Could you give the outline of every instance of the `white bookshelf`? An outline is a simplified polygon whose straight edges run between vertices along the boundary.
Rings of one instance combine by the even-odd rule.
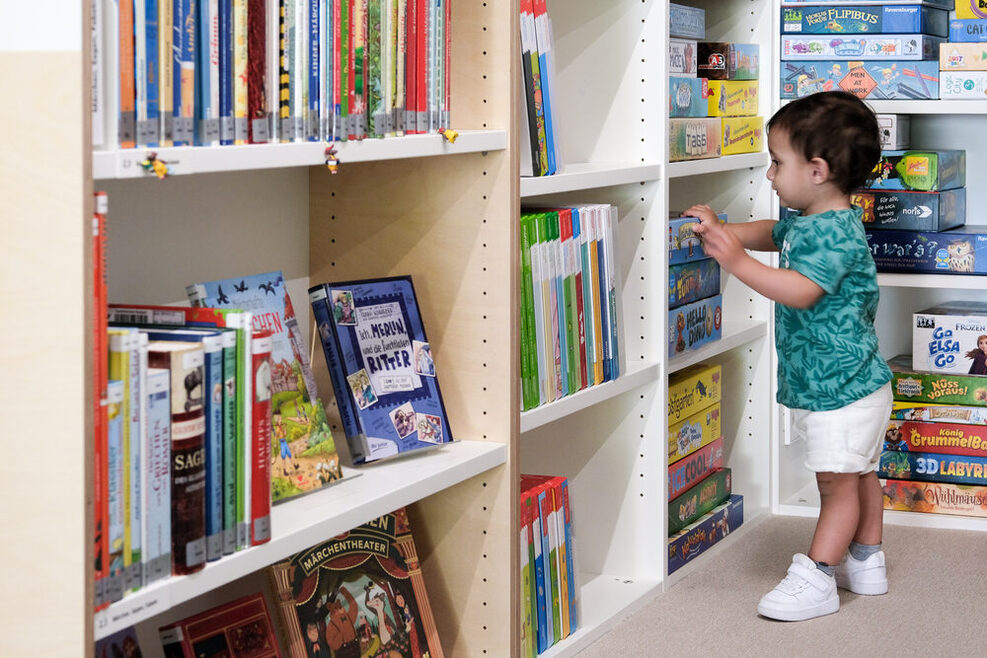
[[[660,164],[629,164],[596,162],[598,163],[576,163],[566,164],[563,171],[552,176],[536,177],[522,177],[520,192],[522,198],[565,192],[569,192],[636,183],[654,182],[660,179],[662,168]]]
[[[880,100],[866,101],[875,113],[879,113],[944,116],[949,115],[982,115],[987,114],[987,100],[970,100]]]
[[[699,160],[672,162],[668,163],[668,177],[672,178],[721,173],[752,168],[766,167],[770,159],[768,152],[764,151],[756,153],[731,155]]]
[[[987,281],[983,276],[967,275],[941,275],[921,273],[908,274],[904,273],[878,273],[878,283],[883,288],[920,288],[966,290],[983,290],[987,285]]]

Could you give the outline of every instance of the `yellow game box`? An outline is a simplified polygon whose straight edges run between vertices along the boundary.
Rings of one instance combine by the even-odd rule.
[[[721,400],[722,396],[721,385],[721,368],[719,364],[698,363],[673,374],[669,378],[668,393],[668,424],[671,425]]]
[[[722,80],[709,80],[707,96],[707,115],[713,117],[719,116],[724,117],[753,116],[758,115],[758,81]]]
[[[761,116],[753,117],[722,117],[721,155],[728,155],[759,152],[763,150],[763,132],[764,122]]]
[[[721,437],[721,404],[717,402],[669,427],[668,442],[668,463],[672,464],[717,439]]]

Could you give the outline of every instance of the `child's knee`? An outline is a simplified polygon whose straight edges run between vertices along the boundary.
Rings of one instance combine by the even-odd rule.
[[[860,474],[854,473],[816,472],[816,476],[817,486],[821,495],[836,495],[852,492],[855,496]]]

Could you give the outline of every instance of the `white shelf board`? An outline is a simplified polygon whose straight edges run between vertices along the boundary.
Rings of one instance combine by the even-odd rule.
[[[301,142],[301,143],[153,148],[140,148],[93,152],[93,179],[154,178],[139,164],[150,151],[169,166],[169,175],[183,175],[245,170],[324,165],[327,142]],[[483,130],[479,131],[461,131],[454,144],[437,134],[359,140],[334,143],[340,164],[343,168],[349,163],[435,156],[501,150],[506,148],[506,130]]]
[[[757,321],[747,320],[741,321],[725,319],[721,339],[705,345],[696,350],[690,351],[669,360],[668,373],[674,373],[687,367],[731,350],[764,337],[767,335],[767,323],[763,321]]]
[[[951,289],[982,290],[987,288],[987,276],[966,275],[889,273],[878,273],[878,282],[880,286],[891,287],[916,288]]]
[[[358,477],[346,478],[322,491],[312,493],[272,508],[272,538],[270,542],[238,552],[208,564],[202,571],[191,575],[168,578],[128,596],[95,615],[95,638],[99,639],[158,614],[177,604],[182,603],[375,518],[450,487],[506,462],[507,444],[484,441],[458,441],[428,451],[351,469]]]
[[[672,162],[667,165],[667,177],[671,178],[731,171],[754,167],[768,166],[771,158],[767,152],[758,153],[744,154],[724,156],[717,158],[677,162]]]
[[[577,620],[580,627],[573,634],[539,654],[539,658],[550,658],[560,656],[571,656],[583,650],[625,618],[660,593],[660,582],[656,579],[637,579],[631,580],[610,575],[582,574],[578,581],[584,583],[579,593]]]
[[[987,100],[971,100],[866,100],[867,103],[875,113],[922,114],[948,115],[953,114],[975,114],[980,115],[987,114]]]
[[[591,406],[612,398],[656,380],[659,373],[659,365],[655,363],[642,365],[630,370],[613,381],[590,387],[551,403],[521,413],[520,429],[522,433],[554,421]]]
[[[551,176],[531,177],[521,177],[520,194],[522,198],[557,193],[660,180],[661,175],[661,164],[598,163],[577,163],[567,164],[562,172]]]

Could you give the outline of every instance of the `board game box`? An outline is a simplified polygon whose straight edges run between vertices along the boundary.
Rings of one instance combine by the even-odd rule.
[[[672,38],[669,41],[669,74],[675,76],[684,76],[695,77],[697,74],[697,41],[693,40]]]
[[[781,30],[783,34],[799,33],[812,34],[890,34],[898,33],[923,34],[945,37],[948,32],[948,12],[942,9],[915,5],[910,6],[890,5],[878,5],[781,7]]]
[[[785,99],[801,98],[822,91],[844,90],[862,99],[881,100],[908,99],[939,99],[939,66],[937,61],[885,60],[881,61],[840,60],[822,60],[814,62],[782,61],[780,65],[780,98]]]
[[[722,332],[722,295],[715,295],[669,311],[668,322],[669,333],[668,340],[668,355],[671,357],[720,339]]]
[[[731,471],[728,467],[716,470],[668,503],[668,534],[671,536],[712,509],[726,500],[731,492]]]
[[[949,455],[980,457],[987,457],[987,429],[983,425],[956,423],[939,421],[933,422],[890,420],[885,435],[884,450],[928,452]]]
[[[955,0],[954,6],[957,19],[987,19],[987,2],[984,0]]]
[[[697,48],[697,75],[710,79],[721,80],[757,80],[759,76],[759,46],[755,44],[749,44],[699,41]]]
[[[987,377],[976,375],[946,374],[917,371],[912,367],[912,359],[910,355],[899,355],[889,360],[888,364],[892,371],[892,392],[895,400],[913,402],[924,402],[965,405],[981,407],[987,406]]]
[[[694,217],[680,217],[678,213],[670,213],[668,240],[668,251],[669,265],[699,260],[707,258],[703,250],[700,238],[691,230],[691,226],[699,220]],[[727,214],[720,211],[717,215],[721,222],[727,222]]]
[[[987,71],[942,71],[941,76],[941,99],[975,99],[980,100],[987,99]]]
[[[987,487],[976,485],[962,485],[947,483],[912,481],[906,480],[888,479],[881,480],[883,492],[884,509],[889,510],[945,514],[978,517],[987,517]]]
[[[708,297],[718,294],[720,290],[720,266],[713,258],[708,258],[669,266],[669,282],[668,305],[670,309]]]
[[[919,452],[886,450],[881,454],[878,472],[878,477],[906,480],[914,480],[973,485],[987,485],[987,457],[979,456],[964,456]]]
[[[670,425],[668,432],[668,463],[672,464],[711,443],[722,436],[721,427],[721,403],[717,402],[678,422]]]
[[[781,39],[782,59],[791,61],[810,60],[935,60],[939,55],[939,46],[946,41],[943,37],[920,34],[879,34],[837,35],[783,35]]]
[[[948,40],[953,43],[974,42],[987,42],[987,19],[956,19],[949,22],[949,35]]]
[[[954,301],[913,313],[912,365],[915,370],[945,373],[987,375],[987,303],[972,301]]]
[[[754,116],[758,114],[758,81],[732,80],[709,80],[707,84],[708,91],[706,112],[708,116]]]
[[[943,43],[939,49],[939,63],[941,71],[987,71],[987,43]]]
[[[677,76],[670,76],[669,81],[669,117],[707,117],[707,82],[706,78]]]
[[[670,118],[669,123],[669,161],[675,161],[692,160],[719,157],[721,153],[721,120],[717,118]]]
[[[916,402],[894,401],[892,407],[891,420],[914,421],[922,421],[944,423],[987,425],[987,408],[949,404],[941,404]]]
[[[875,178],[869,184],[869,189],[924,191],[941,191],[964,187],[966,183],[966,150],[884,150],[879,161],[874,169]]]
[[[705,9],[673,3],[669,3],[669,36],[691,39],[705,39]]]
[[[717,507],[708,514],[682,529],[668,540],[668,573],[673,573],[704,552],[743,524],[743,495],[733,493],[727,502]]]
[[[944,232],[896,230],[892,231],[867,231],[867,240],[878,272],[890,272],[903,273],[918,272],[948,274],[987,274],[987,227],[977,226],[965,226]]]
[[[902,149],[906,149],[910,148],[910,116],[906,114],[877,114],[876,116],[880,132],[881,146],[882,150]]]
[[[722,137],[722,146],[721,151],[722,155],[730,155],[746,153],[755,153],[763,150],[764,119],[758,115],[753,117],[723,117],[721,129]]]
[[[668,385],[668,422],[670,426],[720,401],[722,397],[722,373],[720,364],[697,363],[670,375]]]
[[[673,500],[717,469],[722,468],[725,464],[724,439],[721,437],[668,467],[668,500]]]
[[[962,226],[966,220],[966,192],[964,188],[935,192],[927,192],[869,189],[857,190],[851,194],[851,203],[860,207],[863,211],[862,220],[868,230],[898,230],[939,232]]]

